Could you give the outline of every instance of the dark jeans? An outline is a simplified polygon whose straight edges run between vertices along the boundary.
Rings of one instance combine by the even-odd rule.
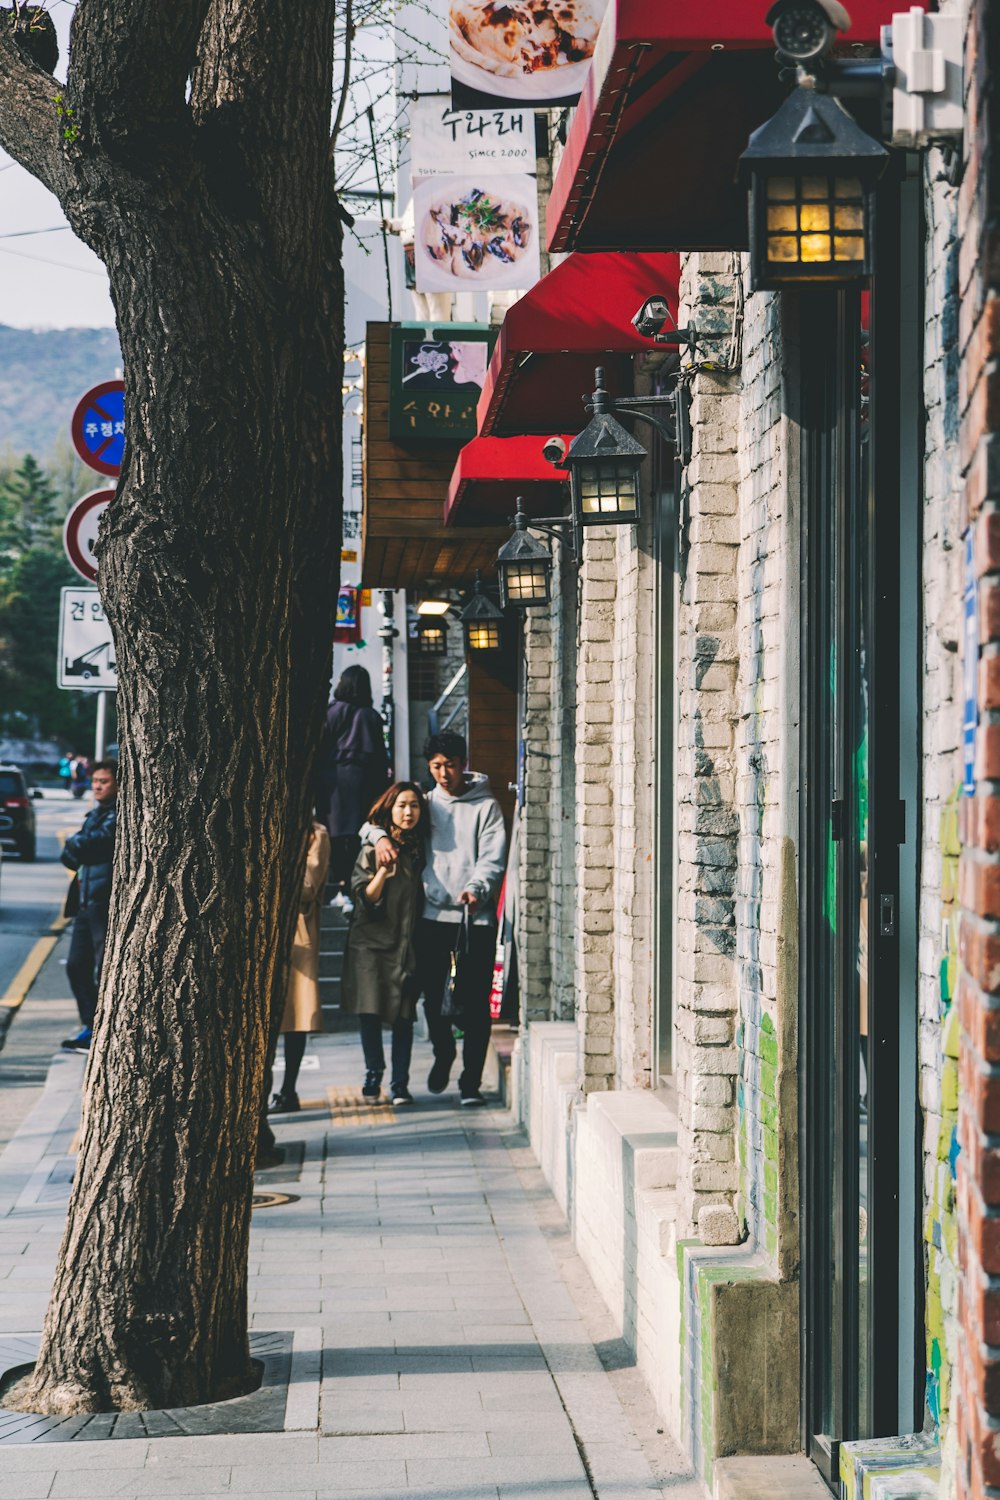
[[[461,1094],[474,1094],[480,1087],[491,1031],[490,1002],[497,935],[495,924],[471,926],[469,952],[463,970],[463,1014],[458,1024],[463,1033],[463,1070],[458,1082]],[[441,1005],[453,950],[459,934],[458,924],[423,919],[419,925],[417,936],[418,973],[425,1000],[425,1011],[436,1061],[451,1066],[457,1056],[452,1020],[440,1017]]]
[[[67,977],[78,1006],[81,1021],[84,1027],[92,1028],[96,1010],[101,969],[106,941],[108,921],[108,907],[100,904],[91,904],[81,908],[74,919],[66,968]]]
[[[391,1059],[391,1088],[404,1088],[408,1085],[413,1038],[413,1019],[400,1019],[392,1026]],[[383,1025],[380,1016],[361,1014],[359,1020],[362,1045],[367,1070],[377,1075],[380,1080],[385,1069],[385,1058],[382,1033]]]

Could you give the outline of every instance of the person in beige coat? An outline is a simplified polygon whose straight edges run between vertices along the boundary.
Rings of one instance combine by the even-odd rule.
[[[296,1086],[308,1034],[322,1031],[323,1027],[318,981],[320,930],[320,918],[330,858],[330,839],[325,823],[314,820],[311,825],[299,914],[292,948],[288,987],[280,1031],[284,1039],[285,1072],[280,1091],[275,1094],[268,1109],[269,1114],[295,1113],[301,1109]]]

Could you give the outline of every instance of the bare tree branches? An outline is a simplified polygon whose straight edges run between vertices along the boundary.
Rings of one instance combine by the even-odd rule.
[[[13,12],[0,8],[0,145],[27,170],[37,177],[60,199],[64,198],[72,182],[72,171],[65,153],[63,133],[65,127],[59,113],[61,89],[54,79],[35,65],[16,42]]]

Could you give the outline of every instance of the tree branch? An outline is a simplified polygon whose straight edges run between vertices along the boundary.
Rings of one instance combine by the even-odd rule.
[[[59,83],[31,62],[16,40],[9,10],[0,8],[0,145],[62,201],[72,185],[73,174],[65,152],[62,132],[64,127],[58,112]]]
[[[185,91],[194,63],[198,39],[212,0],[80,0],[73,22],[68,86],[86,141],[102,148],[112,159],[160,159],[169,155],[191,127]]]
[[[246,219],[255,218],[270,231],[270,246],[293,282],[309,276],[316,265],[315,244],[326,208],[336,0],[211,0],[192,79],[191,107],[203,157],[219,201],[235,212],[242,201]],[[300,169],[289,172],[288,163],[293,156]],[[311,201],[302,198],[305,187],[315,194]]]

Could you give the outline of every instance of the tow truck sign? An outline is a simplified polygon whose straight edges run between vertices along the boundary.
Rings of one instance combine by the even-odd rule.
[[[60,688],[79,690],[115,689],[117,685],[115,654],[111,631],[98,590],[80,587],[61,589],[61,602],[57,680]]]

